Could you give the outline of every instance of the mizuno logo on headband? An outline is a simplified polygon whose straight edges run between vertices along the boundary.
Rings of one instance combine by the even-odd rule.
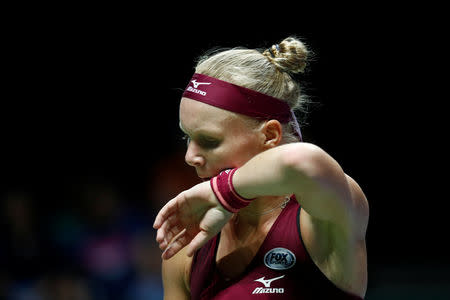
[[[194,93],[199,94],[203,96],[206,96],[207,92],[197,89],[199,85],[209,85],[212,83],[210,82],[197,82],[197,80],[195,80],[197,79],[191,80],[192,84],[193,84],[194,88],[193,88],[190,86],[187,87],[186,91],[189,91]]]
[[[198,82],[195,80],[190,81],[193,83],[194,87],[194,88],[198,88],[198,86],[203,84],[204,85],[208,85],[212,83],[208,82]]]
[[[187,91],[202,95],[202,96],[206,96],[206,92],[201,90],[195,89],[190,86],[188,86],[186,90]]]

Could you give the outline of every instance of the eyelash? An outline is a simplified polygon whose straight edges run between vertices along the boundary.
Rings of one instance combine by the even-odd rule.
[[[211,141],[207,140],[201,140],[199,143],[201,147],[205,148],[206,149],[212,149],[217,147],[220,143],[220,141],[212,140]],[[188,146],[191,141],[191,139],[186,133],[182,138],[182,140],[186,141],[186,145]]]
[[[191,140],[189,136],[186,134],[182,136],[181,139],[187,143],[185,144],[189,144]]]

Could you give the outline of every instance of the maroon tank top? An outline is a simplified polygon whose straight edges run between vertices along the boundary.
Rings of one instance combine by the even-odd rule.
[[[190,281],[191,295],[191,300],[203,300],[212,299],[217,300],[232,299],[236,300],[257,299],[294,299],[299,300],[322,299],[345,300],[343,299],[361,300],[361,297],[347,293],[337,287],[320,271],[306,251],[301,238],[299,225],[300,206],[294,197],[285,207],[274,223],[257,253],[245,270],[239,277],[227,281],[219,274],[216,264],[216,257],[217,249],[221,234],[217,235],[195,253],[192,264]]]

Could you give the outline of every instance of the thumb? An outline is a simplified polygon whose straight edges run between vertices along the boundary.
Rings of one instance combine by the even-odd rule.
[[[202,230],[193,238],[188,247],[187,254],[188,257],[192,257],[196,251],[202,247],[205,243],[215,235]]]

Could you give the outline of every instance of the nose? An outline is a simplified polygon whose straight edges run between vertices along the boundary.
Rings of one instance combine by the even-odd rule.
[[[195,167],[199,167],[204,166],[205,162],[205,159],[201,153],[200,149],[199,149],[195,143],[191,141],[188,145],[188,147],[185,156],[185,160],[188,165]]]

